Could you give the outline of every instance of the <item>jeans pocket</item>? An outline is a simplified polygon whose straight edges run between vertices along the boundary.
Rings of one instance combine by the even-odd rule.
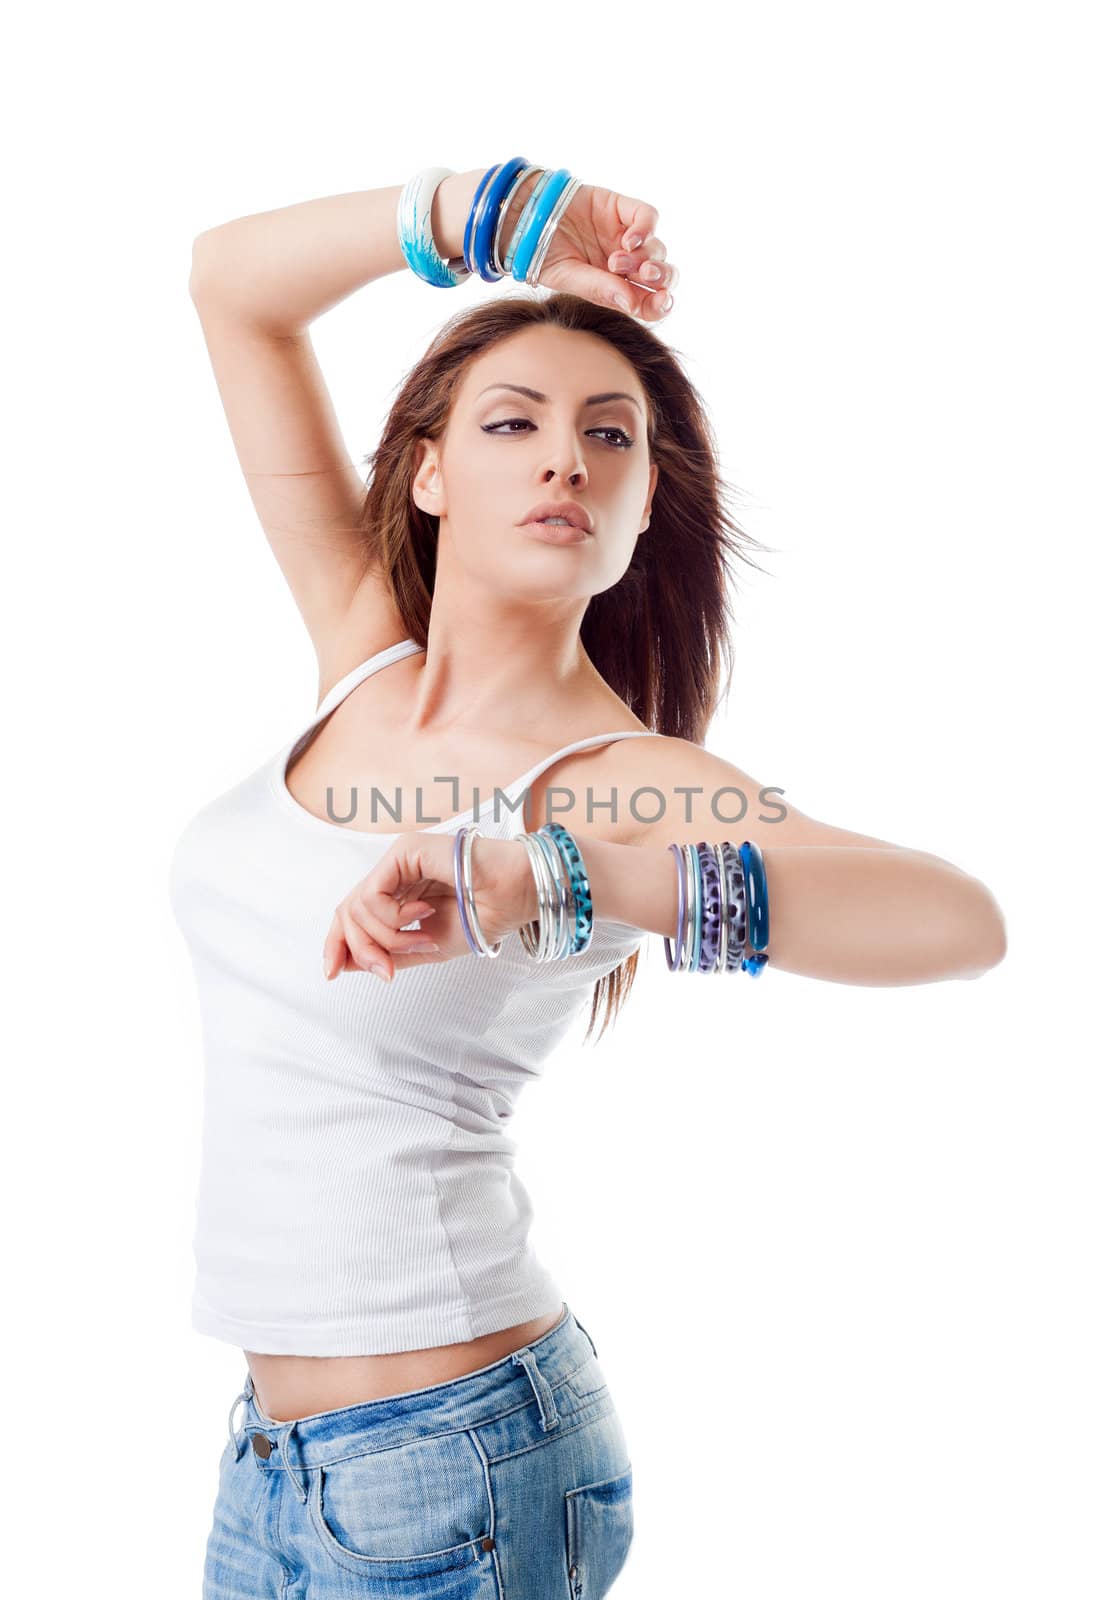
[[[599,1483],[580,1487],[566,1492],[566,1553],[570,1593],[578,1600],[599,1600],[607,1594],[626,1562],[633,1537],[632,1467],[628,1467],[624,1473]]]
[[[467,1433],[460,1433],[347,1456],[310,1470],[309,1509],[316,1536],[331,1561],[367,1580],[408,1580],[410,1593],[422,1593],[416,1583],[491,1563],[490,1508],[482,1460]]]

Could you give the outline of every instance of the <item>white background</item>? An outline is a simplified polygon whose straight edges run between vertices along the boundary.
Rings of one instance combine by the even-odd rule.
[[[192,970],[166,900],[170,850],[191,813],[271,755],[314,709],[316,659],[242,483],[187,286],[192,238],[228,218],[330,193],[398,185],[423,166],[483,167],[517,154],[653,202],[681,283],[661,331],[707,400],[743,525],[777,549],[738,597],[736,684],[707,744],[820,819],[942,855],[986,882],[1007,916],[1008,958],[980,980],[891,989],[818,983],[769,969],[757,983],[671,977],[651,939],[627,1010],[599,1049],[580,1049],[583,1022],[525,1098],[513,1128],[537,1215],[534,1242],[597,1343],[632,1448],[637,1529],[619,1600],[711,1593],[765,1600],[1099,1596],[1104,1592],[1101,939],[1099,632],[1103,534],[1102,61],[1086,6],[513,7],[65,6],[19,14],[5,67],[5,659],[7,1034],[5,1429],[9,1502],[23,1526],[8,1548],[7,1588],[29,1596],[104,1586],[116,1596],[197,1597],[227,1411],[246,1371],[241,1353],[188,1327],[202,1073]],[[319,320],[313,338],[354,460],[371,450],[394,390],[446,314],[510,288],[471,282],[449,297],[396,273]]]

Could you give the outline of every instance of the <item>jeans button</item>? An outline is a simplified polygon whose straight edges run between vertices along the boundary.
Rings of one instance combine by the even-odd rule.
[[[268,1437],[263,1434],[255,1433],[252,1437],[252,1443],[255,1454],[264,1459],[268,1459],[274,1447]]]

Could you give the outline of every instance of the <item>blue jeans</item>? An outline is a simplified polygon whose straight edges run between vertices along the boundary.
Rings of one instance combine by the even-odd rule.
[[[623,1432],[593,1342],[566,1305],[558,1325],[531,1344],[476,1372],[439,1384],[282,1423],[265,1416],[256,1401],[251,1377],[232,1406],[204,1568],[203,1600],[348,1600],[402,1596],[409,1600],[598,1600],[609,1591],[627,1559],[633,1532],[631,1465]],[[241,1430],[235,1430],[235,1411],[245,1401]]]

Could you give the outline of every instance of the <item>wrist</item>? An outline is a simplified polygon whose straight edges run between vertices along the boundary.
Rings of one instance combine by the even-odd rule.
[[[431,207],[431,224],[434,240],[441,254],[448,259],[460,258],[463,253],[464,232],[475,195],[486,168],[480,168],[446,177],[438,186]],[[500,236],[505,246],[541,173],[540,169],[521,182],[515,191],[502,223]]]
[[[527,849],[516,839],[481,839],[475,841],[474,862],[474,883],[478,901],[486,900],[487,910],[481,912],[481,924],[489,941],[515,934],[522,926],[539,918],[537,891]]]

